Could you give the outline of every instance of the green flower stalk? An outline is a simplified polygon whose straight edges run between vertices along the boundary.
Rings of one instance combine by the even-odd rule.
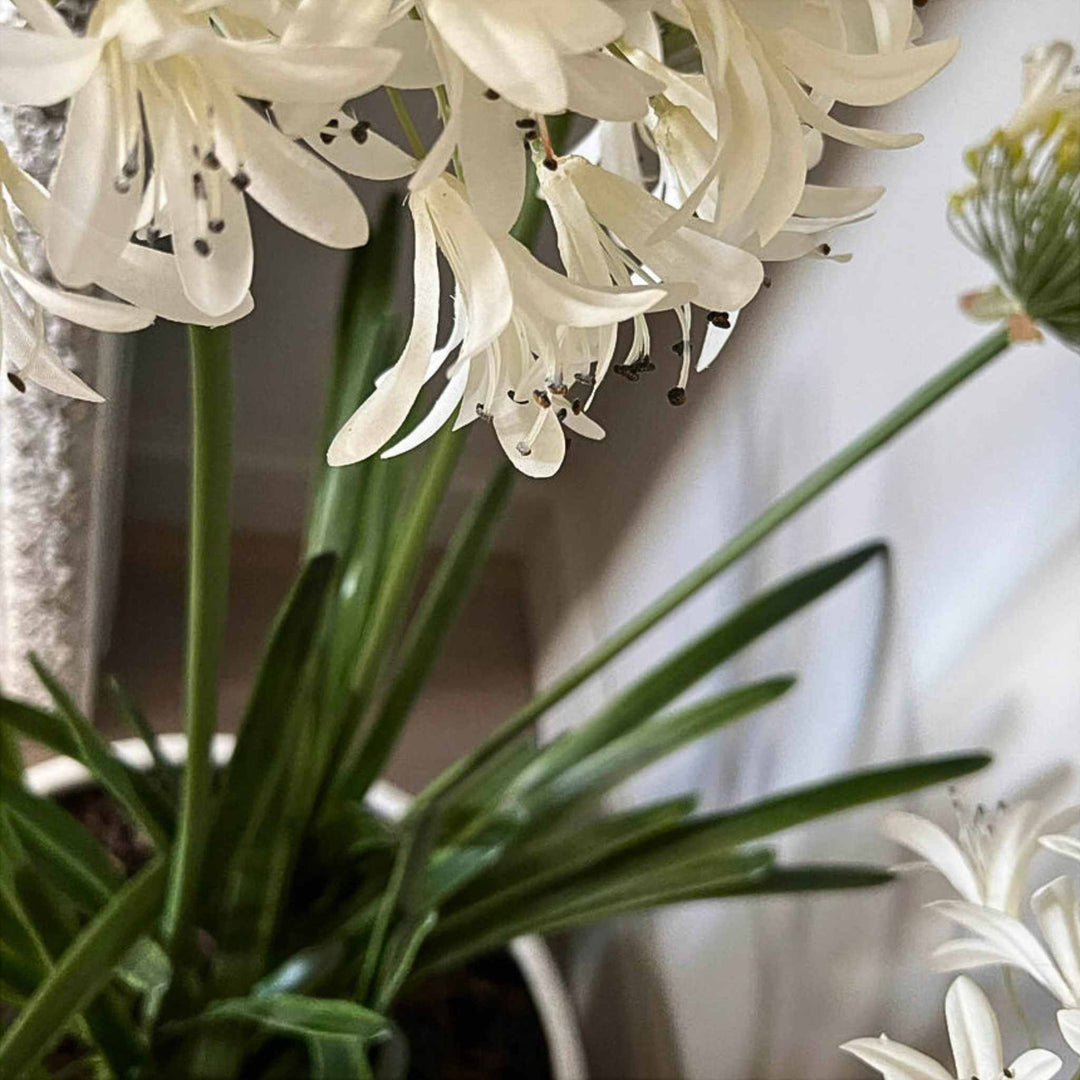
[[[975,181],[950,198],[950,223],[961,241],[992,264],[1000,283],[961,296],[961,308],[976,321],[1006,321],[1013,341],[1040,340],[1042,327],[1074,349],[1080,349],[1080,83],[1071,67],[1075,50],[1066,42],[1055,42],[1024,57],[1024,100],[1008,124],[964,155]]]

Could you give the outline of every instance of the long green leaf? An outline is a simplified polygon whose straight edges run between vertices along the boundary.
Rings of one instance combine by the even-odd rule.
[[[49,879],[70,898],[92,912],[104,906],[121,884],[121,878],[104,850],[87,829],[52,800],[37,798],[28,792],[16,781],[0,782],[0,802],[14,817],[31,855],[35,856],[34,869]]]
[[[164,862],[156,860],[123,886],[96,917],[90,922],[60,959],[53,971],[39,987],[0,1041],[0,1074],[16,1077],[37,1064],[61,1035],[68,1024],[110,981],[115,966],[135,943],[150,930],[159,914],[165,885],[166,871]]]
[[[289,994],[278,994],[271,996],[237,998],[211,1002],[196,1020],[202,1022],[233,1020],[252,1022],[265,1029],[305,1039],[311,1036],[333,1036],[351,1039],[366,1044],[389,1037],[389,1026],[386,1018],[354,1002]]]
[[[362,798],[370,785],[381,773],[395,746],[408,716],[438,655],[446,633],[455,619],[487,554],[490,540],[511,492],[516,471],[507,463],[502,465],[460,523],[399,649],[400,658],[394,679],[376,719],[362,741],[358,754],[359,762],[355,774],[347,780],[345,787],[353,798]]]
[[[773,702],[788,692],[795,683],[794,676],[784,676],[737,688],[709,698],[671,715],[658,716],[609,743],[560,774],[526,800],[530,816],[538,816],[566,803],[576,803],[583,796],[594,798],[682,746],[694,741]]]
[[[166,848],[170,844],[172,823],[160,816],[161,806],[145,798],[146,784],[135,779],[136,775],[115,757],[60,683],[35,654],[31,653],[29,659],[37,676],[54,701],[61,722],[66,726],[70,742],[76,749],[76,758],[84,763],[101,785],[139,825],[143,827],[159,848]]]
[[[873,542],[796,575],[751,600],[732,615],[659,664],[625,690],[568,739],[553,745],[535,760],[513,784],[507,798],[519,798],[590,756],[605,745],[642,723],[724,661],[855,574],[870,561],[887,555],[886,545]]]

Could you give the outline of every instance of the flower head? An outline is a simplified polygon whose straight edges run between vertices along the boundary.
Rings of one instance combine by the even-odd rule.
[[[0,28],[0,100],[14,104],[50,104],[71,98],[67,128],[53,182],[46,246],[51,269],[62,282],[76,288],[96,280],[118,260],[134,231],[142,230],[152,238],[171,233],[181,281],[191,303],[210,316],[220,316],[240,306],[251,281],[253,256],[245,192],[290,227],[331,246],[350,247],[366,242],[367,224],[362,208],[343,180],[276,129],[244,100],[301,101],[343,100],[379,85],[397,61],[397,52],[376,47],[289,45],[267,35],[257,39],[229,34],[251,30],[251,19],[239,24],[229,7],[183,6],[164,0],[99,0],[84,37],[77,38],[38,4],[23,4],[31,29]]]
[[[1049,1080],[1060,1070],[1062,1062],[1055,1054],[1043,1049],[1031,1049],[1021,1054],[1006,1068],[1004,1064],[1000,1030],[997,1018],[985,994],[970,978],[961,975],[951,985],[946,996],[945,1008],[947,1029],[954,1060],[954,1068],[952,1072],[924,1053],[882,1035],[877,1038],[859,1038],[843,1044],[841,1048],[881,1073],[885,1080],[1002,1080]]]
[[[1019,910],[1030,862],[1038,849],[1040,837],[1069,827],[1080,819],[1080,805],[1052,814],[1038,801],[1026,800],[1012,804],[1000,803],[991,810],[980,804],[971,810],[954,794],[953,805],[958,822],[958,834],[955,840],[931,820],[907,812],[895,811],[885,815],[881,828],[886,836],[921,856],[931,866],[940,872],[966,901],[1016,915]]]
[[[974,181],[950,198],[950,224],[965,244],[992,264],[1000,284],[962,296],[961,307],[978,321],[1007,322],[1014,340],[1038,340],[1038,326],[1047,328],[1073,348],[1080,348],[1080,233],[1080,82],[1070,69],[1075,51],[1066,42],[1055,42],[1024,57],[1024,97],[1013,118],[986,141],[970,149],[964,157]]]

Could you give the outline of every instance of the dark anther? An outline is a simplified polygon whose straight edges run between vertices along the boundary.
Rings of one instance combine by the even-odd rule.
[[[541,408],[550,408],[551,402],[549,395],[543,390],[538,389],[533,391],[533,399]]]
[[[517,444],[516,448],[520,455],[526,457],[531,455],[532,451],[531,447],[523,440]]]
[[[583,406],[580,399],[576,398],[571,401],[571,409],[574,415],[579,415],[582,411]]]
[[[358,144],[366,143],[371,125],[369,121],[358,120],[351,130],[351,135],[354,141]]]
[[[517,405],[526,405],[529,403],[528,399],[520,400],[516,399],[513,389],[508,389],[507,394],[510,401]]]
[[[213,149],[210,149],[205,155],[202,160],[204,165],[208,168],[212,170],[220,169],[221,165],[220,160]]]
[[[138,160],[138,153],[137,149],[133,149],[129,155],[122,169],[122,175],[129,180],[137,176],[139,171]]]
[[[591,371],[587,373],[576,373],[574,377],[574,382],[579,383],[587,387],[595,386],[595,374]]]
[[[232,185],[241,192],[246,190],[251,185],[251,178],[243,169],[239,169],[231,179]]]
[[[209,242],[204,238],[200,237],[195,240],[193,245],[196,252],[201,256],[206,257],[210,255],[211,249]]]
[[[499,100],[500,94],[496,91],[490,88],[489,88],[484,91],[484,96],[487,100],[494,101]]]
[[[544,167],[551,171],[557,170],[558,164],[554,158],[550,157],[546,157],[543,162]]]
[[[1003,1071],[1003,1076],[1008,1080],[1013,1080],[1015,1074],[1012,1069],[1006,1067]]]
[[[772,287],[772,282],[770,277],[766,275],[763,277],[762,286],[767,289]]]
[[[686,344],[684,341],[677,341],[672,346],[672,352],[679,356],[682,356],[685,350]]]
[[[201,155],[201,150],[197,144],[192,144],[192,152],[194,157],[198,159]]]
[[[731,326],[729,313],[724,311],[710,311],[707,316],[708,322],[713,326],[724,329],[730,329]]]
[[[537,127],[537,122],[534,118],[526,117],[515,121],[515,125],[520,129],[526,130],[530,130]]]
[[[532,145],[535,135],[531,134],[527,134],[523,140],[523,145],[527,151],[531,151]]]
[[[556,414],[557,418],[560,422],[566,419],[567,414],[567,410],[564,406],[558,410]]]
[[[6,373],[9,383],[20,393],[26,393],[26,385],[22,378],[14,372],[9,371]]]
[[[332,128],[337,128],[339,125],[339,121],[337,117],[332,117],[327,121],[325,126]]]
[[[207,194],[204,180],[201,173],[195,172],[192,177],[193,191],[194,197],[198,200],[206,200]]]
[[[686,392],[684,388],[677,386],[671,388],[667,394],[668,401],[674,406],[680,406],[684,404],[686,400]]]
[[[831,247],[828,243],[824,243],[819,246],[818,250],[822,256],[828,256],[831,252]]]
[[[132,189],[129,181],[122,177],[119,177],[114,180],[114,189],[117,193],[122,195],[126,194]]]
[[[319,133],[320,140],[324,145],[328,145],[332,143],[337,136],[333,133],[324,131]]]
[[[211,233],[218,234],[222,233],[225,228],[225,223],[224,219],[218,218],[213,218],[208,221],[208,228]]]

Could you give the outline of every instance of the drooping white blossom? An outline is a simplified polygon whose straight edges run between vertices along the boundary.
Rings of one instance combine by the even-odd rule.
[[[1063,1064],[1058,1056],[1044,1049],[1030,1049],[1022,1053],[1006,1068],[1004,1061],[1000,1028],[992,1006],[983,991],[968,977],[960,976],[951,985],[946,996],[945,1009],[947,1030],[954,1061],[952,1072],[927,1054],[882,1035],[876,1038],[858,1038],[843,1044],[840,1048],[879,1072],[887,1080],[999,1080],[1004,1076],[1016,1080],[1049,1080],[1057,1074]]]

